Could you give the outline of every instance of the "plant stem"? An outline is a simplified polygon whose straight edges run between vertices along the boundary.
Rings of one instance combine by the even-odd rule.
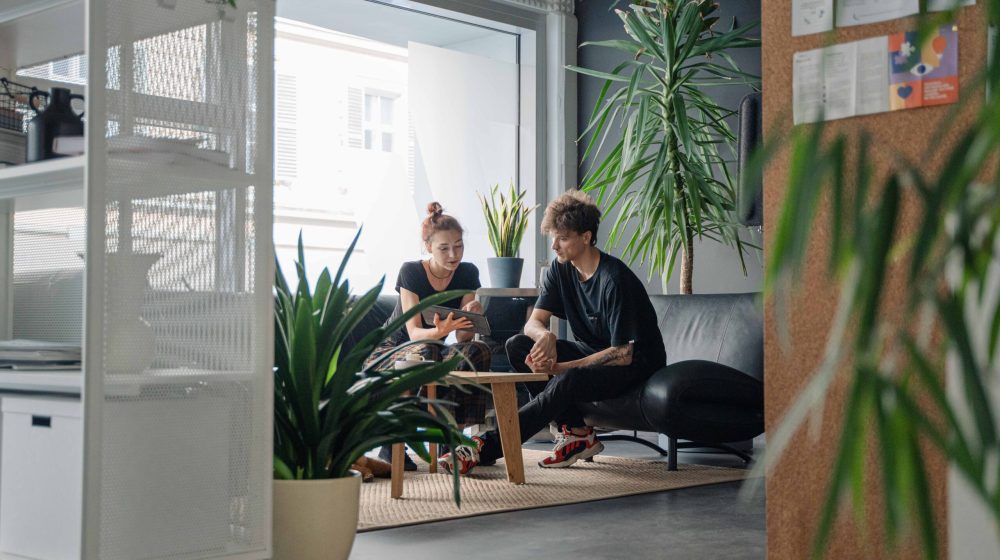
[[[682,249],[680,286],[680,293],[686,295],[693,294],[693,285],[692,280],[693,276],[694,254],[693,242],[694,236],[691,227],[684,227],[683,236],[684,234],[684,245]]]
[[[688,295],[693,293],[692,281],[694,260],[693,237],[693,231],[690,225],[691,221],[687,196],[683,175],[679,172],[679,142],[676,134],[670,125],[673,109],[672,94],[666,93],[664,97],[664,104],[667,109],[664,116],[664,141],[668,145],[667,160],[667,174],[673,179],[672,184],[675,191],[675,196],[679,198],[682,205],[682,210],[686,222],[681,226],[683,239],[681,266],[680,293]],[[665,74],[668,85],[670,82],[670,69],[665,69]]]

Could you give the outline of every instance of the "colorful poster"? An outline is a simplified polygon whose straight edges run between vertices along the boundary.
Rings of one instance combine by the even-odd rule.
[[[889,36],[890,84],[889,88],[890,110],[896,110],[953,103],[958,100],[958,58],[957,54],[958,36],[956,27],[943,26],[921,46],[917,45],[918,37],[916,32],[897,33]]]
[[[949,24],[940,28],[921,47],[917,47],[918,33],[904,32],[795,53],[793,60],[793,122],[797,124],[905,109],[953,103],[958,100],[958,28]]]

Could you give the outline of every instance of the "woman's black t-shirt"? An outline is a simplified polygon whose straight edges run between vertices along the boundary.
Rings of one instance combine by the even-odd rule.
[[[422,261],[405,262],[400,269],[395,288],[397,292],[404,288],[416,294],[419,300],[441,292],[434,289],[431,285]],[[478,268],[473,263],[461,262],[455,272],[450,282],[444,291],[453,290],[474,290],[481,287]],[[391,337],[394,345],[401,344],[410,340],[405,325]],[[457,297],[440,305],[460,310],[462,297]],[[391,322],[402,314],[401,299],[400,299],[388,321]],[[434,327],[419,318],[422,328],[428,328]]]

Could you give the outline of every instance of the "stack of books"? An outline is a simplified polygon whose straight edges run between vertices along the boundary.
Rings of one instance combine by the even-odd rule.
[[[27,370],[60,370],[81,369],[81,347],[77,345],[36,340],[15,339],[0,342],[0,369]]]

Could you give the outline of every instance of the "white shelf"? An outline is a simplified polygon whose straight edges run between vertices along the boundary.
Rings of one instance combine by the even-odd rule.
[[[0,370],[0,391],[24,391],[80,395],[83,381],[82,370],[71,370],[21,371]]]
[[[180,158],[176,161],[155,161],[159,154],[153,154],[147,159],[131,155],[122,157],[111,153],[108,164],[112,178],[118,178],[143,181],[141,188],[129,189],[135,193],[133,199],[149,198],[225,188],[235,188],[249,186],[254,183],[254,177],[240,171],[220,164],[189,157]],[[0,169],[0,200],[60,191],[83,190],[86,155],[53,159]]]
[[[159,386],[198,387],[251,381],[255,378],[250,371],[219,371],[184,369],[152,369],[140,374],[110,374],[105,377],[105,389],[108,394],[119,396],[138,395],[143,387]],[[78,396],[82,393],[83,377],[82,370],[71,370],[18,371],[8,370],[0,370],[0,393],[7,391],[25,391],[64,394]]]
[[[8,167],[0,170],[0,199],[13,198],[21,196],[51,192],[78,189],[83,189],[86,155],[54,159]]]

